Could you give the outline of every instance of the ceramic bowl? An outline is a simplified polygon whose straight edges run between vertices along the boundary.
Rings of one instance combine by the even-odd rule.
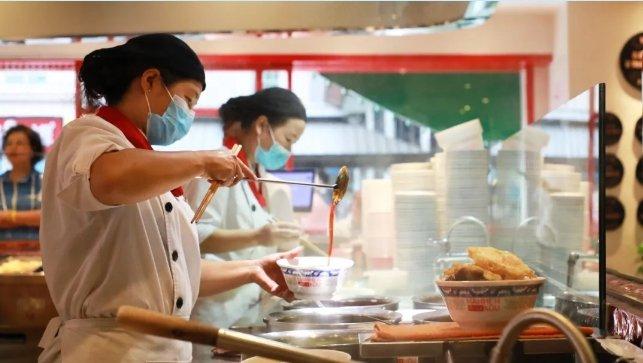
[[[317,301],[320,300],[331,299],[336,291],[342,286],[347,270],[353,266],[353,261],[348,259],[331,257],[330,260],[326,257],[296,257],[292,259],[281,259],[276,262],[280,266],[288,287],[294,294],[296,299]]]
[[[516,315],[523,311],[534,307],[538,294],[546,279],[542,276],[533,279],[523,280],[479,281],[450,281],[438,280],[436,283],[444,299],[451,318],[461,326],[465,327],[488,328],[500,328]]]

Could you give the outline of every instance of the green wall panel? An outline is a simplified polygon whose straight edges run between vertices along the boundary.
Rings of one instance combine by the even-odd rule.
[[[520,79],[518,73],[462,73],[416,74],[412,73],[402,74],[354,74],[322,74],[329,80],[353,91],[389,110],[439,131],[472,119],[479,118],[483,124],[485,140],[497,140],[506,138],[520,129]]]

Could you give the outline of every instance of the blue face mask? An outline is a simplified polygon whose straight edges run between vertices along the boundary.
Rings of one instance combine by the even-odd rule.
[[[186,101],[182,98],[176,95],[172,96],[166,88],[171,101],[166,110],[162,116],[151,112],[151,109],[147,95],[145,95],[149,111],[147,129],[147,137],[150,143],[154,145],[168,145],[173,143],[185,136],[188,132],[191,126],[195,116],[194,111],[190,110]]]
[[[263,149],[259,143],[255,152],[255,157],[258,162],[263,165],[266,169],[270,170],[274,170],[282,168],[286,163],[292,152],[289,151],[275,140],[273,133],[271,128],[269,128],[271,137],[273,142],[271,147],[267,150]]]

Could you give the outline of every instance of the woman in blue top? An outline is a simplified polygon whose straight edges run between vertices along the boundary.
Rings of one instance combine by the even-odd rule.
[[[41,174],[34,169],[34,165],[43,158],[43,147],[42,142],[38,134],[27,126],[18,125],[9,129],[3,137],[2,142],[3,151],[13,168],[0,176],[0,240],[38,240],[39,234],[41,199]]]

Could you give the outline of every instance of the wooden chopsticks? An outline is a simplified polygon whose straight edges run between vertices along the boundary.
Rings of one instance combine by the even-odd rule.
[[[220,184],[216,181],[212,181],[211,185],[205,195],[195,213],[191,223],[195,223],[199,221],[204,213],[207,206],[210,203]],[[241,150],[242,146],[238,144],[236,144],[232,147],[231,152],[236,157]]]

